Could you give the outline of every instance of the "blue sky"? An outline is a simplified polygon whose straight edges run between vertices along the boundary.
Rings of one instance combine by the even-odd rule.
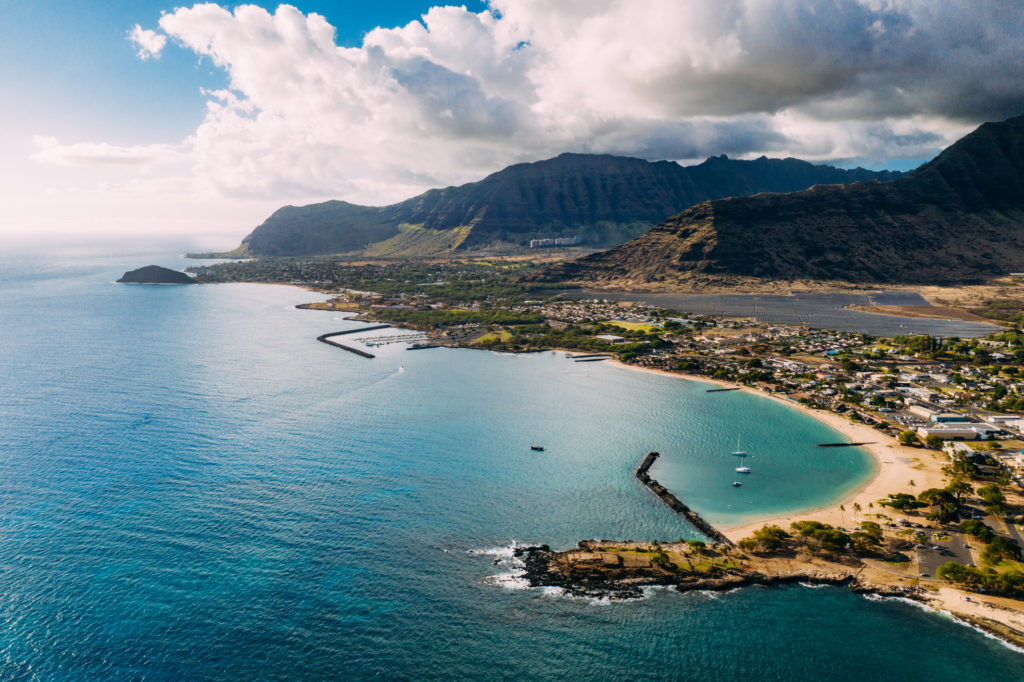
[[[147,0],[113,0],[81,2],[54,0],[4,0],[0,11],[0,86],[3,92],[15,94],[18,105],[1,108],[0,119],[7,128],[56,135],[108,140],[128,144],[152,141],[154,137],[175,141],[186,135],[202,121],[204,101],[199,88],[225,87],[226,74],[188,51],[170,49],[157,61],[145,62],[135,58],[135,49],[125,36],[134,25],[154,26],[162,13],[185,3]],[[337,28],[339,45],[358,47],[365,33],[379,26],[393,27],[417,20],[433,4],[426,0],[388,0],[384,2],[301,2],[302,11],[322,14]],[[250,2],[272,11],[279,2]]]
[[[563,152],[607,153],[691,163],[723,153],[735,158],[791,156],[817,162],[910,168],[983,122],[1024,113],[1024,4],[1019,0],[886,0],[562,0],[493,0],[446,8],[429,2],[337,3],[296,0],[294,7],[267,1],[245,5],[7,0],[0,5],[0,82],[6,105],[0,109],[0,198],[8,213],[0,235],[9,239],[50,234],[180,235],[213,241],[210,248],[229,247],[279,206],[336,198],[364,204],[391,203],[434,187],[473,181],[512,163],[549,158]]]

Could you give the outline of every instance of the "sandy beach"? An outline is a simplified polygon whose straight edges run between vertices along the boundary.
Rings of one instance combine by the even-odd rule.
[[[918,494],[928,488],[945,486],[946,482],[941,470],[944,454],[932,450],[903,446],[892,438],[861,423],[853,422],[841,415],[813,409],[780,396],[768,394],[751,388],[707,377],[639,367],[611,360],[614,364],[633,370],[659,374],[729,388],[734,388],[780,402],[823,422],[842,434],[852,442],[867,443],[861,447],[874,457],[876,466],[872,477],[856,490],[827,506],[778,516],[766,516],[755,521],[720,529],[731,540],[738,541],[766,524],[777,524],[786,530],[793,521],[812,520],[850,529],[863,520],[873,520],[868,514],[883,513],[894,519],[909,518],[897,511],[880,507],[877,502],[895,492]],[[966,624],[980,629],[1013,646],[1024,646],[1024,603],[1019,600],[967,592],[929,580],[923,582],[932,584],[925,593],[914,597],[915,601],[958,618]],[[877,561],[867,561],[868,567],[863,577],[872,583],[886,587],[908,587],[922,582],[916,578],[894,571]],[[860,504],[860,513],[854,512],[854,504]]]
[[[869,513],[885,513],[894,518],[901,518],[899,512],[879,507],[877,502],[895,492],[919,493],[926,489],[945,485],[941,471],[943,454],[928,449],[903,446],[890,437],[864,424],[850,421],[845,416],[813,409],[791,400],[743,386],[707,377],[639,367],[611,360],[613,364],[633,370],[659,374],[729,388],[733,388],[779,402],[821,421],[842,434],[851,442],[867,443],[861,447],[871,455],[875,462],[874,474],[863,485],[827,506],[778,516],[768,516],[736,526],[723,528],[723,532],[732,540],[739,540],[767,523],[775,523],[786,529],[794,520],[815,520],[841,527],[852,528]],[[860,504],[861,510],[859,514],[854,511],[854,504]]]

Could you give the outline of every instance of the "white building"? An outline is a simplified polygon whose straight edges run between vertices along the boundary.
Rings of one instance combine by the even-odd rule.
[[[956,423],[954,424],[938,424],[923,426],[917,429],[917,434],[921,439],[925,439],[932,435],[936,435],[946,440],[986,440],[1001,429],[988,424],[972,423]]]

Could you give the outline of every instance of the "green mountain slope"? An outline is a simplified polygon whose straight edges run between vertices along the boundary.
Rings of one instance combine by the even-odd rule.
[[[548,269],[536,279],[609,287],[679,288],[763,282],[767,280],[946,284],[978,282],[1024,268],[1024,119],[1023,115],[1000,123],[985,124],[906,177],[886,183],[871,182],[840,186],[821,186],[790,194],[769,194],[701,203],[668,220],[642,236],[616,248]]]
[[[434,190],[391,206],[367,207],[336,201],[279,209],[244,239],[234,254],[262,256],[306,255],[356,252],[379,256],[421,256],[500,244],[524,245],[534,238],[578,236],[582,244],[596,248],[614,246],[643,233],[668,216],[706,199],[766,192],[788,192],[818,184],[844,183],[870,179],[889,180],[899,174],[818,166],[794,159],[739,161],[717,156],[695,166],[683,167],[673,162],[648,162],[640,159],[603,155],[565,154],[545,161],[513,165],[478,182]]]

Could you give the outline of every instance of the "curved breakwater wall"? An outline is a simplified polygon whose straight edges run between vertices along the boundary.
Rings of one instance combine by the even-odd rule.
[[[391,327],[393,325],[387,324],[378,325],[343,331],[324,334],[317,337],[317,341],[334,346],[363,357],[373,359],[374,355],[365,351],[355,348],[330,340],[331,337],[345,335],[360,332],[364,332],[382,329]]]

